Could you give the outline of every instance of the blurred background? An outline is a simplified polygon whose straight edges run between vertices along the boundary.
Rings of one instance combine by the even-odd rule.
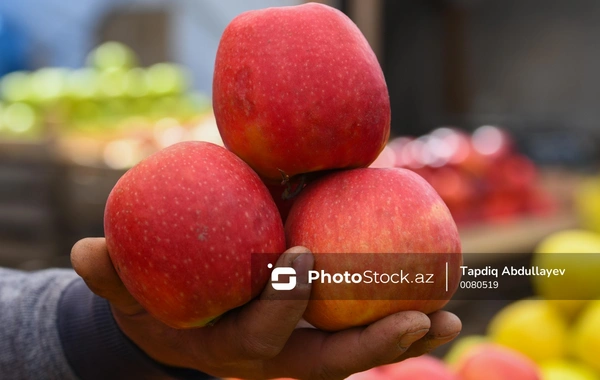
[[[600,2],[593,0],[402,0],[330,0],[322,1],[347,13],[362,30],[379,59],[387,81],[392,107],[392,134],[389,144],[373,166],[410,168],[425,177],[444,198],[460,228],[465,253],[485,255],[485,260],[502,263],[503,254],[518,253],[519,260],[531,257],[545,238],[569,229],[600,232],[600,182],[598,178],[600,126],[600,43]],[[140,160],[159,149],[183,140],[203,140],[221,143],[211,109],[212,70],[220,35],[230,20],[243,11],[265,7],[301,4],[302,0],[4,0],[0,2],[0,265],[25,269],[69,266],[70,247],[81,237],[103,235],[102,221],[105,199],[120,175]],[[468,302],[460,299],[451,306],[466,320],[465,333],[483,333],[489,320],[509,301],[536,293],[528,281],[513,283],[505,300]],[[586,246],[598,254],[600,246]]]

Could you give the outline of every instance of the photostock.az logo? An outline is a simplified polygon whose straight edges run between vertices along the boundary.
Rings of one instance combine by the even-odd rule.
[[[271,280],[272,286],[275,290],[291,290],[295,288],[296,284],[296,272],[294,268],[290,267],[278,267],[272,270],[271,276]],[[288,276],[288,282],[279,282],[279,276]],[[267,268],[271,269],[274,265],[269,263]]]

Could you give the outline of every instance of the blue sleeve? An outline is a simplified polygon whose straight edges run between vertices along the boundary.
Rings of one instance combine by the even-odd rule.
[[[171,379],[184,380],[213,379],[198,371],[164,366],[150,358],[123,334],[114,320],[107,301],[93,294],[73,270],[57,269],[28,272],[0,268],[0,379],[21,380],[70,380]]]
[[[57,317],[57,305],[63,291],[78,276],[71,270],[50,270],[31,273],[0,268],[0,378],[4,379],[25,380],[33,379],[38,380],[49,380],[53,379],[70,380],[78,380],[75,374],[67,362],[60,341],[56,323]]]
[[[107,301],[91,292],[81,279],[77,279],[66,288],[59,302],[57,323],[60,338],[66,358],[70,366],[80,379],[84,380],[157,379],[171,379],[192,380],[211,379],[215,378],[198,371],[165,366],[153,360],[142,351],[121,332],[114,319]]]

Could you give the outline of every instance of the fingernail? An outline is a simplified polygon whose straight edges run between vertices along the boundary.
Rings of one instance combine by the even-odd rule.
[[[458,333],[455,334],[443,336],[430,336],[426,341],[426,352],[429,352],[442,345],[449,342],[455,338],[460,334]]]
[[[304,253],[299,254],[292,262],[292,266],[296,272],[297,280],[299,284],[308,284],[308,272],[312,267],[313,264],[311,255]]]
[[[454,334],[445,336],[435,336],[430,339],[437,341],[435,342],[441,344],[450,341],[456,338],[460,333],[458,333]]]
[[[412,344],[426,335],[429,330],[430,329],[422,329],[416,331],[407,333],[402,336],[399,341],[399,345],[401,348],[406,349]]]

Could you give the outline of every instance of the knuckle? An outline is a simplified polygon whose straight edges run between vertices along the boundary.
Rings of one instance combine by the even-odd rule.
[[[264,340],[257,337],[252,334],[250,335],[245,335],[245,338],[241,338],[240,342],[243,354],[248,357],[254,359],[270,359],[278,355],[282,348],[277,345]]]

